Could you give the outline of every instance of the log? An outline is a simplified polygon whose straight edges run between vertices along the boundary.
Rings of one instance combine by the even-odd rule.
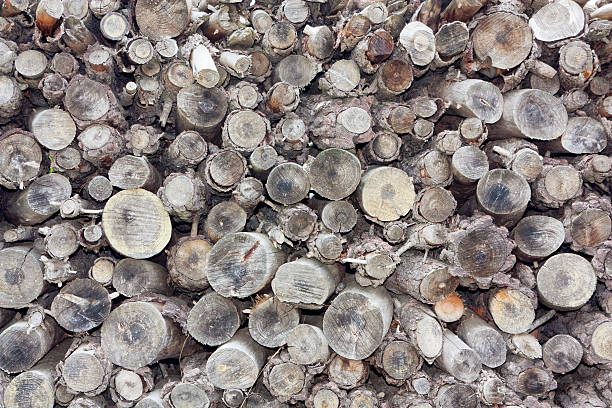
[[[280,347],[286,344],[287,338],[293,329],[299,324],[300,316],[299,310],[293,305],[285,303],[274,297],[269,297],[268,299],[255,305],[250,311],[248,326],[251,337],[258,343],[266,347]]]
[[[304,88],[310,84],[316,75],[321,69],[319,65],[316,64],[306,57],[302,55],[289,55],[281,60],[276,66],[274,72],[274,78],[279,81],[286,83],[296,88],[300,89]]]
[[[202,86],[206,88],[212,88],[217,85],[220,79],[220,75],[218,71],[209,49],[204,44],[200,44],[191,51],[190,62],[195,80]]]
[[[422,361],[416,349],[410,344],[405,335],[388,335],[388,337],[379,348],[375,355],[375,365],[381,370],[387,382],[391,384],[402,385],[405,381],[413,376],[419,369]]]
[[[594,68],[593,53],[588,44],[581,41],[571,41],[560,48],[559,63],[559,77],[561,86],[565,89],[571,90],[578,88],[585,88],[587,84],[587,80],[594,74]]]
[[[23,83],[33,88],[37,88],[40,80],[42,77],[48,65],[48,60],[44,54],[37,50],[28,50],[19,54],[15,60],[14,64],[18,81]],[[62,7],[61,3],[51,0],[53,2]],[[44,1],[38,4],[40,5],[47,3]]]
[[[0,307],[5,308],[20,308],[25,307],[41,295],[45,287],[45,283],[43,279],[43,266],[38,257],[38,252],[32,247],[24,245],[20,245],[7,248],[0,249],[0,270],[2,271],[0,281]]]
[[[54,299],[51,305],[51,314],[64,329],[74,332],[84,332],[92,329],[100,325],[108,315],[111,309],[111,299],[106,289],[100,284],[90,279],[75,279],[62,288],[60,292]]]
[[[246,159],[238,152],[232,149],[225,148],[218,151],[208,156],[207,160],[199,165],[198,170],[200,177],[205,179],[208,185],[213,189],[222,193],[225,193],[233,190],[243,177],[247,169]]]
[[[457,329],[457,336],[462,340],[477,353],[483,365],[492,368],[500,367],[506,360],[506,343],[501,333],[496,330],[477,315],[473,313],[468,313],[461,321]]]
[[[502,116],[504,105],[504,99],[498,88],[492,84],[488,82],[476,79],[466,79],[462,81],[450,82],[445,82],[440,91],[440,96],[450,104],[450,109],[461,116],[466,117],[475,117],[487,123],[496,123]]]
[[[281,81],[276,83],[270,88],[265,97],[264,104],[266,113],[270,113],[272,118],[275,119],[284,114],[294,111],[300,103],[299,90],[296,86]]]
[[[134,11],[136,22],[137,23],[141,34],[154,41],[158,41],[168,37],[173,38],[179,36],[186,28],[190,21],[191,13],[191,2],[186,0],[164,0],[163,3],[158,3],[147,0],[138,0],[135,5]]]
[[[228,234],[215,243],[209,252],[207,277],[212,288],[222,296],[243,298],[252,295],[265,287],[272,279],[278,268],[284,261],[285,254],[276,248],[268,237],[260,233],[244,232]]]
[[[198,132],[208,141],[212,141],[220,134],[221,124],[226,114],[228,106],[228,98],[224,91],[216,87],[210,88],[205,88],[197,84],[183,86],[178,92],[176,101],[177,127],[179,131],[194,130]]]
[[[476,196],[479,205],[485,213],[492,215],[497,223],[503,225],[515,225],[520,219],[525,211],[530,199],[530,191],[529,186],[525,179],[514,171],[505,169],[493,169],[478,181],[476,192]]]
[[[118,404],[121,403],[133,404],[133,401],[137,401],[144,395],[145,389],[144,379],[136,372],[119,368],[111,379],[111,390],[114,390]],[[111,391],[111,396],[113,396],[113,391]]]
[[[535,313],[534,308],[529,298],[523,293],[518,290],[512,289],[501,289],[491,296],[489,300],[489,312],[498,328],[506,333],[515,334],[519,334],[528,330],[535,318]]]
[[[19,320],[5,328],[0,335],[0,369],[8,373],[20,373],[30,369],[50,351],[54,346],[60,342],[64,335],[64,333],[59,327],[53,318],[45,318],[43,312],[36,310],[23,319]],[[34,315],[37,315],[32,319],[29,317]]]
[[[295,48],[297,41],[297,33],[295,28],[289,21],[280,21],[272,24],[264,35],[261,42],[264,52],[272,62],[278,62],[285,56],[291,53]]]
[[[441,408],[477,408],[479,405],[478,400],[475,396],[476,390],[471,386],[467,384],[454,384],[452,385],[445,385],[441,387],[436,396],[437,405]]]
[[[552,373],[544,367],[541,361],[535,360],[530,360],[515,356],[511,356],[506,364],[502,367],[501,371],[506,381],[507,387],[516,392],[522,396],[543,396],[552,388],[556,386]]]
[[[554,218],[540,215],[534,215],[522,218],[512,232],[512,239],[517,243],[516,252],[518,258],[527,261],[543,259],[555,253],[561,246],[565,239],[565,231],[562,222]]]
[[[532,200],[544,207],[553,208],[559,208],[567,201],[578,196],[582,191],[583,180],[579,172],[571,166],[567,165],[563,162],[551,163],[559,165],[552,165],[545,162],[542,172],[538,177],[535,182],[532,194]]]
[[[77,138],[79,145],[83,152],[83,158],[98,167],[107,168],[121,155],[123,147],[123,141],[118,131],[110,126],[101,124],[95,124],[88,127],[81,132]]]
[[[193,170],[189,170],[185,173],[171,173],[164,181],[163,186],[158,189],[158,195],[169,214],[174,215],[180,219],[187,222],[191,221],[198,217],[206,208],[206,201],[208,196],[208,192],[204,183],[201,179],[196,176]]]
[[[351,389],[359,386],[365,383],[370,373],[368,364],[361,360],[357,360],[347,359],[339,355],[335,355],[330,362],[328,368],[328,375],[333,384],[342,389]]]
[[[172,405],[177,408],[185,408],[195,406],[209,406],[210,400],[206,392],[196,385],[188,383],[180,383],[174,387],[170,393],[170,400],[172,401]]]
[[[234,110],[247,109],[255,109],[259,104],[263,98],[256,85],[250,82],[245,81],[241,81],[228,89],[230,96],[230,109]]]
[[[87,74],[90,78],[107,84],[112,86],[115,80],[114,69],[113,51],[109,48],[98,45],[93,45],[88,48],[82,58],[85,64],[85,69]]]
[[[141,189],[124,190],[111,197],[106,203],[102,216],[102,220],[104,227],[104,232],[109,243],[113,249],[123,255],[137,259],[149,258],[161,252],[170,240],[171,230],[170,218],[164,208],[161,200],[152,193]],[[133,206],[134,199],[140,204],[137,208]]]
[[[271,199],[285,205],[295,204],[305,198],[310,188],[310,183],[308,174],[302,167],[295,163],[282,163],[273,168],[268,177],[266,184],[266,189]]]
[[[207,235],[213,243],[218,241],[224,236],[233,233],[242,231],[246,225],[247,217],[246,211],[239,205],[235,201],[223,201],[213,207],[208,214],[204,226]]]
[[[567,0],[563,0],[556,3],[547,4],[536,12],[529,20],[529,24],[536,39],[547,42],[557,41],[578,35],[584,28],[585,22],[584,14],[581,8],[577,3]]]
[[[558,138],[565,130],[568,120],[566,111],[559,99],[544,91],[531,89],[509,91],[504,97],[504,107],[502,116],[500,121],[491,127],[492,129],[508,136],[526,138],[538,140],[552,140]]]
[[[546,150],[556,153],[583,154],[590,154],[599,153],[606,149],[607,143],[606,131],[601,123],[595,119],[588,117],[571,117],[568,121],[567,126],[561,137],[545,144]]]
[[[595,290],[596,278],[595,273],[593,268],[587,260],[579,255],[567,253],[560,253],[549,258],[542,266],[538,272],[537,277],[537,287],[540,299],[546,306],[558,310],[573,310],[582,307],[585,303],[589,301]]]
[[[572,336],[564,334],[552,336],[543,346],[543,361],[550,370],[556,373],[564,374],[575,369],[581,362],[583,354],[583,349],[581,344]]]
[[[390,290],[397,293],[405,293],[424,303],[433,304],[445,298],[449,295],[454,292],[458,285],[457,279],[449,273],[448,264],[432,259],[424,259],[421,253],[413,250],[404,252],[401,256],[401,263],[396,267],[395,272],[387,281],[386,287]],[[417,244],[409,239],[407,242]]]
[[[68,113],[60,109],[46,109],[37,111],[30,116],[29,121],[29,128],[32,133],[40,144],[45,147],[52,150],[60,150],[68,146],[72,141],[76,134],[76,127],[74,122]]]
[[[478,378],[481,368],[482,363],[479,355],[451,331],[447,329],[443,333],[443,337],[442,350],[440,355],[436,360],[436,364],[442,369],[461,381],[469,383],[474,381]]]
[[[133,301],[128,300],[113,310],[103,323],[101,331],[101,345],[105,354],[112,363],[121,367],[134,370],[162,359],[178,357],[185,346],[185,338],[177,324],[167,313],[165,305],[157,302]]]
[[[39,173],[42,160],[42,151],[30,133],[20,131],[8,133],[0,140],[0,184],[9,189],[13,189],[22,188],[34,180]]]
[[[326,60],[333,54],[333,45],[334,41],[333,34],[329,27],[325,26],[314,26],[306,25],[303,30],[303,34],[307,36],[304,47],[304,49],[309,55],[317,60]]]
[[[371,355],[381,343],[391,323],[393,312],[393,305],[390,297],[384,288],[364,288],[351,282],[331,303],[324,315],[323,324],[323,330],[331,348],[341,356],[351,359],[362,359]]]
[[[361,166],[357,157],[351,153],[341,149],[331,148],[323,151],[310,163],[307,170],[311,189],[323,197],[330,200],[339,200],[347,197],[353,193],[358,187],[361,173]]]
[[[274,147],[268,145],[264,145],[255,148],[251,153],[249,157],[249,162],[255,174],[259,176],[265,180],[269,173],[272,168],[275,167],[280,157]]]
[[[44,241],[44,246],[45,250],[51,257],[59,259],[66,259],[77,251],[79,247],[78,234],[79,225],[69,222],[57,224],[51,227],[44,227],[38,230],[45,236]]]
[[[268,361],[262,375],[264,384],[269,391],[271,395],[275,396],[278,402],[295,402],[305,399],[312,376],[306,373],[305,367],[285,360],[286,356],[282,355],[279,357],[275,357]]]
[[[115,267],[117,262],[114,258],[108,257],[100,257],[95,259],[91,267],[88,272],[88,277],[93,280],[105,286],[109,286],[112,282]]]
[[[525,60],[531,51],[533,34],[526,19],[510,12],[494,12],[479,21],[472,34],[473,47],[474,53],[479,59],[484,61],[487,58],[491,58],[491,67],[502,69],[510,69],[515,67]]]
[[[451,165],[449,159],[441,151],[435,150],[427,150],[403,162],[401,167],[413,178],[415,183],[424,186],[445,186],[451,183],[452,179]]]
[[[130,25],[127,19],[123,14],[116,12],[109,12],[102,17],[100,21],[100,31],[103,36],[107,39],[111,41],[121,41],[129,33]]]
[[[413,63],[419,66],[426,66],[432,61],[435,55],[435,51],[436,47],[434,34],[431,28],[422,23],[417,21],[414,21],[407,24],[400,33],[399,42],[408,52]]]
[[[227,342],[232,338],[239,328],[243,320],[242,312],[239,308],[239,304],[235,301],[223,297],[214,292],[210,292],[200,298],[189,313],[187,320],[187,329],[192,337],[199,342],[205,345],[215,346],[223,344]]]
[[[156,293],[164,295],[169,295],[172,291],[168,284],[168,272],[164,267],[156,263],[146,260],[125,258],[116,263],[112,276],[112,286],[117,292],[126,297],[133,297],[147,293]]]
[[[113,191],[113,187],[109,179],[101,175],[97,175],[92,178],[87,184],[87,192],[91,198],[99,202],[106,201],[112,195]]]
[[[309,140],[307,133],[306,125],[303,120],[294,113],[289,113],[281,119],[274,130],[274,140],[275,146],[280,152],[282,156],[294,158],[302,152],[307,147]]]
[[[457,203],[451,192],[441,187],[426,187],[416,195],[413,213],[415,218],[421,219],[426,222],[438,223],[446,220],[453,214],[457,206]]]
[[[307,408],[339,408],[341,400],[346,397],[346,392],[341,389],[333,382],[329,382],[325,383],[318,383],[313,386],[309,397],[305,403]]]
[[[340,94],[344,93],[348,93],[354,90],[358,85],[361,79],[360,68],[355,61],[351,60],[341,59],[333,63],[325,73],[323,78],[319,79],[319,89],[329,94],[336,93]]]
[[[31,369],[20,374],[11,380],[4,393],[4,406],[8,408],[15,408],[24,406],[39,407],[53,407],[55,398],[55,382],[57,375],[55,367],[61,361],[72,341],[66,340],[58,345],[33,367]]]
[[[23,99],[22,91],[20,90],[16,80],[14,78],[4,75],[0,75],[0,123],[7,123],[11,118],[19,113],[22,107]]]
[[[295,304],[303,308],[313,308],[317,309],[323,306],[325,302],[334,292],[342,277],[339,268],[335,265],[328,265],[311,258],[301,258],[284,264],[279,267],[271,284],[275,295],[280,301]]]
[[[330,351],[328,343],[322,330],[320,322],[316,325],[310,324],[299,324],[293,329],[287,338],[287,350],[293,362],[304,365],[316,365],[325,364],[328,360],[330,356]]]
[[[377,167],[367,171],[362,177],[356,193],[358,201],[363,211],[368,215],[381,221],[394,221],[407,214],[413,206],[415,197],[414,187],[411,178],[403,171],[399,169],[390,167]]]
[[[63,24],[65,32],[62,36],[62,40],[68,47],[72,51],[77,55],[81,55],[87,51],[88,46],[96,44],[96,38],[92,32],[86,27],[83,21],[76,17],[72,16],[64,18]],[[90,5],[96,2],[101,3],[97,0],[91,0]],[[95,9],[95,6],[91,6],[91,10]],[[108,4],[115,4],[117,3],[111,2]],[[91,13],[95,15],[97,13],[93,12]]]
[[[400,137],[394,133],[384,131],[377,134],[366,146],[363,151],[368,160],[369,163],[379,164],[383,164],[397,160],[401,152],[402,143],[403,143]]]
[[[230,341],[218,347],[210,356],[206,364],[206,372],[209,380],[217,387],[224,390],[229,389],[245,389],[254,385],[258,377],[259,372],[263,368],[265,353],[264,348],[251,339],[246,329],[242,329],[235,334]]]
[[[606,211],[598,208],[586,208],[581,211],[577,211],[572,214],[570,223],[568,230],[572,240],[573,247],[584,252],[589,252],[588,247],[596,247],[602,244],[609,238],[612,227],[612,221]]]
[[[263,183],[259,180],[253,177],[245,177],[238,184],[232,194],[232,198],[245,210],[250,213],[260,202],[264,201],[265,192]]]
[[[4,214],[6,218],[15,224],[20,225],[33,225],[38,224],[52,217],[59,209],[61,202],[71,196],[72,188],[69,181],[65,176],[55,173],[51,173],[40,177],[35,180],[24,191],[7,194],[4,210]]]
[[[444,322],[451,323],[459,320],[463,315],[465,311],[464,305],[462,299],[453,293],[447,297],[441,300],[437,301],[434,305],[434,310],[437,316],[440,320]]]
[[[269,136],[271,131],[270,124],[264,115],[255,111],[248,109],[230,112],[226,117],[222,134],[223,146],[234,149],[245,154],[251,152],[262,143],[271,140]]]
[[[219,55],[219,64],[223,66],[231,75],[240,78],[244,78],[249,72],[251,65],[251,60],[250,56],[241,54],[236,52],[224,51]]]
[[[381,99],[391,99],[395,96],[399,95],[406,91],[412,85],[413,79],[413,71],[410,63],[400,59],[389,59],[383,63],[376,73],[376,78],[378,89],[378,94]]]
[[[486,154],[476,146],[462,146],[453,154],[451,162],[451,168],[454,179],[456,182],[464,184],[469,184],[476,183],[488,173],[489,169],[489,165]]]
[[[469,32],[467,26],[456,18],[446,20],[452,22],[442,25],[435,34],[435,49],[437,54],[443,59],[448,59],[463,52],[469,40]],[[450,6],[449,5],[442,15],[446,15]],[[462,3],[456,0],[451,2],[451,4]],[[480,1],[474,0],[473,2],[478,4],[480,7]]]
[[[128,126],[121,112],[116,99],[110,90],[107,85],[103,84],[80,75],[76,75],[71,80],[68,85],[64,99],[64,107],[71,115],[79,129],[83,129],[93,123],[103,123],[123,129]]]
[[[44,74],[43,78],[39,84],[39,88],[42,92],[43,96],[47,101],[50,107],[51,106],[59,105],[63,99],[68,83],[69,82],[59,74],[55,73],[48,73]]]
[[[351,231],[356,224],[358,218],[355,209],[349,201],[333,201],[326,204],[321,211],[321,220],[325,226],[333,232],[338,232],[343,233]]]
[[[97,395],[103,392],[108,386],[111,374],[112,364],[105,356],[101,348],[100,340],[99,336],[95,337],[91,336],[81,341],[80,340],[73,342],[62,364],[57,366],[61,374],[61,381],[65,383],[68,390],[77,393],[81,392],[91,395]]]
[[[204,237],[198,236],[182,237],[168,252],[167,266],[170,277],[173,283],[178,289],[189,292],[198,292],[206,289],[209,285],[206,277],[207,265],[207,258],[212,246]]]

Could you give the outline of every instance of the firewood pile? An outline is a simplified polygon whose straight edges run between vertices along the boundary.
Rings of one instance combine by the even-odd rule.
[[[2,0],[0,12],[0,408],[215,408],[320,408],[603,408],[612,406],[612,10],[609,0],[244,0]]]

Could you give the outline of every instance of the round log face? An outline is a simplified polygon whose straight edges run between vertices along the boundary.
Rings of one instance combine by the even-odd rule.
[[[167,345],[168,328],[163,316],[157,308],[150,303],[140,302],[132,302],[121,305],[112,311],[102,326],[101,335],[101,343],[106,355],[115,364],[121,367],[134,370],[147,365],[155,361],[158,355]]]
[[[25,406],[45,408],[53,408],[54,404],[55,394],[53,383],[44,377],[34,372],[26,372],[21,374],[13,379],[4,392],[4,403],[7,407],[15,408]]]
[[[591,297],[595,291],[596,277],[592,266],[586,259],[576,254],[562,253],[550,257],[541,267],[537,275],[537,285],[541,300],[550,307],[559,310],[570,310],[577,309],[584,305]]]
[[[105,235],[113,249],[125,256],[138,259],[148,258],[161,252],[170,240],[171,225],[170,218],[158,197],[145,190],[138,189],[134,190],[124,190],[114,195],[107,202],[102,217]],[[139,206],[135,207],[133,202],[138,202]]]
[[[323,330],[331,348],[339,355],[351,359],[364,359],[373,353],[381,342],[386,331],[381,311],[370,302],[368,296],[348,292],[337,296],[324,314],[323,325]]]
[[[140,31],[150,39],[156,41],[166,38],[171,38],[180,35],[187,26],[191,14],[190,2],[182,0],[164,0],[160,1],[144,0],[137,0],[135,10],[136,18]]]
[[[488,16],[479,23],[473,33],[474,51],[478,57],[483,60],[490,56],[492,66],[501,69],[511,69],[518,65],[528,56],[532,46],[532,33],[526,20],[511,13],[499,12]]]
[[[208,268],[207,277],[212,288],[218,293],[226,297],[246,297],[258,292],[271,280],[279,265],[278,253],[271,244],[267,237],[257,233],[233,233],[224,237],[215,244],[211,249],[208,256]]]

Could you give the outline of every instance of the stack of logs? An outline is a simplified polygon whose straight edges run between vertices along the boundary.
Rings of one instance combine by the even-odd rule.
[[[7,408],[192,408],[223,407],[394,408],[600,408],[612,406],[612,4],[605,0],[348,0],[2,0],[0,14],[0,406]]]

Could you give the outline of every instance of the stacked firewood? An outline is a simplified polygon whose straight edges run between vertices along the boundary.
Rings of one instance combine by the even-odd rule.
[[[119,408],[264,407],[353,408],[570,408],[612,407],[612,89],[612,4],[605,0],[243,0],[3,0],[0,9],[0,408]]]

